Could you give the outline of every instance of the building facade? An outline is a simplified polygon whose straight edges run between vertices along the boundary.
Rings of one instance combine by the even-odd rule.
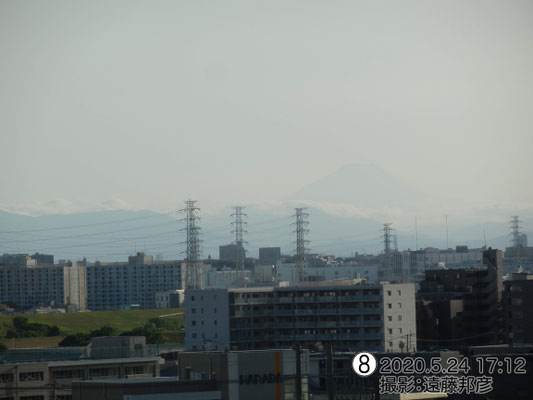
[[[28,308],[40,306],[49,306],[65,308],[70,311],[81,311],[86,309],[86,266],[74,264],[70,266],[61,265],[45,266],[38,266],[6,265],[0,266],[0,303],[7,302],[12,302],[23,308]]]
[[[106,310],[119,309],[124,306],[137,305],[141,308],[156,308],[156,293],[171,290],[182,289],[182,271],[181,262],[175,261],[154,262],[142,253],[130,258],[128,263],[103,263],[97,262],[93,265],[87,266],[87,307],[91,310]]]
[[[92,344],[85,349],[71,348],[45,349],[50,351],[41,351],[34,349],[30,352],[22,350],[9,351],[5,359],[0,361],[0,399],[21,400],[72,400],[72,382],[99,379],[142,379],[158,377],[160,372],[161,357],[145,356],[145,337],[102,337],[93,339]]]
[[[503,300],[503,317],[507,339],[510,344],[516,344],[533,343],[533,274],[529,274],[524,272],[519,272],[511,275],[509,279],[504,281]]]
[[[289,348],[298,343],[307,348],[318,347],[325,343],[333,342],[337,348],[361,349],[380,351],[411,351],[416,349],[416,329],[414,284],[356,284],[352,281],[340,282],[323,282],[293,287],[186,290],[185,312],[186,318],[186,349],[191,350],[238,350],[272,348]]]
[[[426,278],[420,282],[420,289],[417,295],[417,321],[419,329],[419,337],[425,340],[433,341],[434,345],[446,346],[466,344],[490,344],[497,343],[497,332],[499,328],[499,306],[502,296],[502,251],[489,248],[483,252],[483,260],[484,266],[474,266],[470,268],[436,269],[426,271]]]

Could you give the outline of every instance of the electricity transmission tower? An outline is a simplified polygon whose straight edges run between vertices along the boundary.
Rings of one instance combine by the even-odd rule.
[[[186,208],[179,211],[186,213],[184,219],[187,226],[181,230],[186,230],[186,254],[185,285],[185,289],[201,289],[203,285],[202,283],[201,262],[201,241],[199,237],[200,233],[200,228],[197,223],[200,219],[197,214],[200,209],[196,205],[196,201],[190,200],[185,201]]]
[[[306,246],[309,242],[309,241],[305,239],[305,235],[310,231],[306,228],[309,224],[309,221],[307,221],[309,214],[304,212],[305,208],[295,208],[295,213],[293,216],[296,220],[294,224],[296,227],[294,233],[296,233],[296,245],[297,267],[297,278],[298,282],[304,282],[306,279],[306,265],[307,259],[306,254],[308,250]]]
[[[382,229],[383,235],[381,236],[383,239],[384,248],[382,265],[383,271],[383,278],[386,280],[392,280],[393,278],[392,264],[391,243],[393,234],[392,233],[391,223],[384,223]]]
[[[521,229],[520,223],[519,216],[512,216],[512,218],[510,222],[511,224],[512,245],[515,247],[515,255],[516,267],[517,269],[520,265],[520,227]]]
[[[231,233],[235,233],[235,269],[241,271],[244,269],[244,263],[245,251],[244,246],[243,233],[247,231],[243,229],[243,225],[248,224],[243,220],[247,215],[241,211],[245,208],[241,206],[234,206],[233,208],[235,211],[230,215],[236,219],[231,223],[234,227]]]

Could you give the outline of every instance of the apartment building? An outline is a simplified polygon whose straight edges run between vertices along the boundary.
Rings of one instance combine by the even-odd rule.
[[[180,261],[153,261],[152,257],[138,252],[136,256],[131,256],[127,263],[105,263],[97,262],[93,265],[87,266],[87,307],[91,310],[104,310],[119,309],[123,306],[135,304],[142,308],[156,308],[156,293],[165,291],[182,289],[182,266]]]
[[[475,265],[469,268],[438,269],[426,270],[425,279],[420,282],[420,289],[417,295],[417,316],[419,337],[436,345],[445,346],[456,346],[464,344],[488,344],[497,343],[499,305],[502,298],[502,251],[490,248],[483,252],[483,265]]]
[[[35,260],[30,259],[27,265],[16,264],[0,266],[0,303],[7,302],[12,302],[23,308],[27,308],[39,306],[46,306],[63,307],[70,311],[86,310],[86,266],[74,263],[70,265],[50,265],[42,266],[36,265]]]
[[[300,286],[228,289],[187,290],[185,294],[186,336],[186,350],[240,350],[274,348],[287,348],[299,344],[308,348],[315,348],[332,341],[335,347],[354,350],[365,349],[369,351],[416,351],[415,293],[413,284],[362,284],[355,280],[331,282],[317,282]]]
[[[516,344],[533,343],[533,275],[521,270],[519,272],[511,274],[510,278],[504,281],[503,300],[503,317],[507,339],[510,344]]]

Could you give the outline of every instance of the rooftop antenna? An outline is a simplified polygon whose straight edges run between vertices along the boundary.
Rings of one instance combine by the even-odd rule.
[[[485,229],[484,228],[483,232],[484,236],[484,248],[486,251],[487,247],[486,234]]]

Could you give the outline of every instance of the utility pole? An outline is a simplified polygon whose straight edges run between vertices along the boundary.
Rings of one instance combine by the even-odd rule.
[[[297,277],[298,283],[306,281],[306,265],[307,259],[306,254],[308,250],[306,246],[309,242],[308,240],[305,240],[305,236],[309,231],[306,227],[310,224],[307,220],[309,214],[304,212],[305,208],[295,208],[295,213],[293,216],[296,220],[294,224],[296,227],[294,233],[296,233],[296,245],[297,267]]]
[[[511,224],[512,243],[515,248],[516,269],[517,268],[518,269],[520,265],[520,227],[521,229],[520,223],[519,216],[512,216],[512,218],[510,222]]]
[[[241,206],[233,206],[234,212],[230,215],[236,219],[231,223],[234,228],[231,233],[235,233],[235,269],[241,272],[244,268],[244,261],[245,253],[243,237],[243,232],[247,231],[243,229],[243,225],[248,224],[243,220],[247,215],[241,211],[245,208]]]
[[[181,230],[186,230],[186,254],[185,285],[185,289],[202,289],[203,287],[201,267],[201,241],[199,237],[200,233],[200,228],[197,222],[201,219],[196,215],[200,209],[196,206],[196,201],[190,200],[185,201],[186,208],[179,211],[186,213],[184,219],[187,226]]]

